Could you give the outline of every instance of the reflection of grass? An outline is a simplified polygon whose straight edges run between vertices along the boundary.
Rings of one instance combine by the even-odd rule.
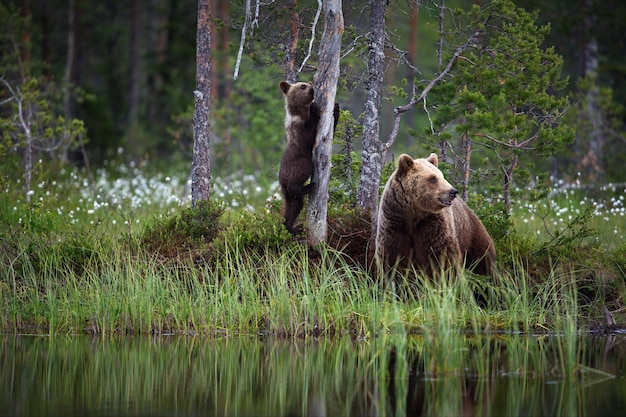
[[[557,335],[537,337],[520,335],[470,335],[459,332],[450,332],[445,335],[386,335],[366,341],[343,337],[304,340],[249,337],[219,338],[177,337],[53,337],[49,338],[4,336],[1,340],[4,352],[0,359],[1,369],[13,372],[0,372],[0,398],[12,398],[13,405],[28,414],[36,414],[40,406],[49,414],[63,414],[68,403],[83,408],[86,414],[133,415],[139,410],[146,415],[196,414],[225,415],[440,415],[585,415],[598,405],[596,401],[586,402],[595,393],[582,390],[603,389],[596,381],[614,376],[586,365],[602,362],[602,346],[593,346],[589,338],[573,339]],[[575,356],[564,353],[573,342]],[[619,396],[621,392],[617,385],[612,395]],[[624,385],[618,378],[614,383]]]
[[[139,410],[146,415],[200,414],[221,415],[370,415],[373,410],[379,410],[382,416],[392,414],[396,397],[389,399],[388,384],[394,377],[398,398],[406,398],[407,366],[402,338],[382,339],[377,342],[354,342],[347,337],[315,342],[291,341],[265,341],[248,337],[213,339],[168,337],[150,338],[57,338],[3,339],[3,347],[10,353],[4,355],[19,372],[11,377],[11,372],[0,372],[0,398],[10,398],[17,390],[25,389],[13,398],[23,411],[44,406],[48,415],[63,414],[68,404],[82,406],[87,410],[100,411],[108,415],[133,415]],[[27,393],[38,393],[36,403]],[[392,367],[392,354],[397,364]]]

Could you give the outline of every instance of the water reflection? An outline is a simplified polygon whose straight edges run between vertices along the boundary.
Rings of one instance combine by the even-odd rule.
[[[609,338],[550,336],[536,337],[514,336],[472,336],[453,334],[432,336],[386,336],[367,341],[355,341],[348,338],[299,341],[242,337],[234,339],[213,339],[173,336],[119,338],[12,336],[0,336],[2,352],[0,359],[0,414],[19,416],[84,416],[89,415],[152,416],[182,415],[361,416],[408,415],[413,416],[511,416],[524,415],[585,416],[616,415],[626,409],[624,370],[626,345],[624,334]]]

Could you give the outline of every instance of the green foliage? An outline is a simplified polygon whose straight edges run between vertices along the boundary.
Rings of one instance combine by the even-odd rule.
[[[238,171],[246,173],[262,172],[267,173],[276,171],[285,142],[284,117],[284,101],[272,69],[244,71],[239,75],[236,88],[231,91],[227,102],[216,101],[216,105],[211,107],[211,145],[213,154],[212,163],[212,170],[226,176]],[[171,137],[171,147],[190,160],[193,147],[193,118],[194,108],[192,104],[182,112],[172,116],[167,131]],[[248,58],[243,58],[244,63],[250,64]]]
[[[66,120],[62,115],[63,98],[71,93],[69,86],[58,86],[49,77],[36,74],[37,62],[23,61],[19,53],[31,47],[24,40],[28,38],[28,18],[21,17],[12,5],[0,7],[0,25],[9,31],[0,37],[0,51],[13,51],[0,59],[0,125],[4,128],[0,140],[0,156],[9,153],[16,153],[23,157],[24,185],[27,198],[29,198],[32,163],[34,157],[51,155],[56,160],[65,161],[68,151],[72,151],[85,142],[86,129],[82,121],[77,119]]]
[[[566,124],[576,127],[576,146],[560,150],[555,156],[559,166],[559,174],[561,178],[570,181],[582,181],[588,183],[594,183],[598,181],[615,182],[626,182],[626,174],[623,168],[624,138],[626,134],[624,123],[626,112],[624,106],[614,100],[612,88],[598,86],[598,81],[591,77],[578,79],[574,105],[568,111],[564,119]],[[593,139],[600,140],[600,148],[593,154],[587,154],[592,148],[591,143]],[[590,111],[594,112],[597,117],[597,121],[591,120]],[[600,137],[594,138],[594,130],[598,131]]]
[[[523,192],[532,188],[534,177],[531,173],[534,159],[548,156],[571,142],[574,136],[574,130],[560,120],[569,103],[567,98],[555,95],[567,85],[567,79],[561,78],[562,58],[551,48],[541,48],[550,26],[535,26],[536,15],[516,6],[509,0],[495,0],[482,8],[475,6],[471,12],[458,15],[462,26],[469,30],[480,29],[481,35],[476,43],[468,48],[452,70],[452,76],[436,87],[428,101],[432,107],[434,136],[429,128],[423,138],[432,144],[449,150],[448,154],[455,158],[460,169],[468,169],[464,163],[471,154],[471,169],[474,176],[467,185],[480,184],[483,189],[494,185],[498,191],[491,195],[503,195],[507,211],[510,204],[509,200],[513,187]],[[448,33],[451,45],[459,45],[467,36],[466,32],[455,29]],[[483,170],[484,176],[477,177],[475,169]]]
[[[478,216],[498,246],[498,242],[502,241],[506,238],[512,227],[512,222],[511,217],[505,208],[503,202],[495,202],[492,204],[489,203],[483,194],[473,193],[469,196],[467,203]]]
[[[586,206],[581,213],[575,213],[571,218],[566,220],[562,226],[555,230],[552,230],[547,222],[543,222],[550,239],[541,246],[539,252],[544,252],[551,256],[560,257],[567,259],[575,259],[579,250],[583,247],[595,246],[598,243],[593,238],[597,233],[589,225],[595,209],[591,206]],[[549,212],[544,215],[537,213],[540,217],[545,218]],[[548,202],[548,207],[552,208],[551,202]]]
[[[338,152],[333,152],[332,157],[331,171],[329,187],[329,198],[333,205],[349,207],[353,208],[356,207],[357,189],[359,180],[360,168],[360,159],[354,150],[355,142],[358,142],[362,137],[362,124],[355,120],[352,114],[349,110],[340,110],[340,120],[334,135],[334,144],[341,148]]]
[[[53,83],[35,78],[22,80],[18,86],[12,85],[5,77],[0,77],[0,94],[9,98],[1,103],[9,107],[4,117],[0,117],[0,124],[6,127],[3,133],[1,148],[5,151],[9,148],[13,150],[29,147],[41,152],[51,153],[60,159],[64,158],[67,151],[75,149],[83,143],[86,131],[83,122],[77,119],[67,120],[54,112],[53,108],[57,107],[61,99]]]
[[[0,240],[6,242],[6,246],[0,248],[0,264],[7,266],[12,264],[19,266],[17,275],[24,279],[28,269],[23,269],[28,263],[34,272],[39,274],[45,271],[62,274],[66,271],[72,270],[79,275],[85,268],[94,267],[92,260],[98,253],[106,253],[107,238],[102,238],[96,234],[86,232],[80,233],[73,229],[70,224],[59,217],[55,206],[58,202],[54,200],[39,200],[31,202],[14,201],[14,196],[10,193],[3,193],[0,199]]]
[[[197,202],[196,207],[185,207],[179,213],[164,220],[155,221],[152,225],[148,226],[140,239],[140,243],[149,251],[172,255],[206,246],[217,234],[220,229],[219,219],[223,212],[222,205],[212,200],[206,200]]]
[[[622,242],[622,243],[612,250],[607,252],[606,253],[606,260],[608,264],[613,266],[615,270],[620,272],[623,279],[621,280],[616,280],[615,286],[620,288],[621,295],[620,299],[624,301],[626,294],[626,242]]]
[[[0,47],[2,51],[0,55],[0,74],[6,76],[8,72],[12,73],[16,73],[20,71],[19,64],[29,65],[27,63],[20,62],[20,51],[17,43],[25,39],[24,35],[27,33],[27,27],[30,22],[30,18],[25,18],[21,16],[17,6],[14,2],[2,2],[0,5],[0,25],[3,29],[0,33]],[[21,68],[25,70],[28,68]]]
[[[247,211],[228,211],[223,222],[227,226],[223,228],[212,242],[213,249],[218,253],[237,252],[244,250],[249,250],[261,253],[269,249],[283,251],[294,240],[284,226],[284,220],[280,212],[280,200],[274,200],[269,202],[265,210]]]

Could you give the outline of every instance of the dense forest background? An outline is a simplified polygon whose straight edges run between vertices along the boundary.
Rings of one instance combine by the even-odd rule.
[[[130,158],[160,164],[190,164],[193,139],[192,118],[195,88],[197,1],[185,0],[131,0],[127,2],[83,0],[13,0],[0,7],[0,43],[1,49],[0,74],[7,83],[0,85],[0,104],[10,96],[9,86],[21,86],[30,78],[40,80],[36,88],[44,94],[51,113],[85,122],[80,137],[84,146],[73,146],[67,157],[71,163],[98,165],[112,158]],[[318,2],[309,0],[260,2],[255,21],[247,32],[239,66],[237,60],[245,17],[246,0],[226,1],[212,0],[212,128],[213,172],[219,176],[241,171],[275,177],[284,143],[284,105],[278,83],[286,78],[285,57],[290,39],[293,7],[297,9],[299,35],[296,62],[304,64],[297,79],[312,82],[323,22],[318,22],[311,58],[306,60]],[[564,119],[579,128],[574,144],[540,162],[541,167],[566,180],[626,182],[623,164],[626,148],[622,103],[626,102],[625,1],[515,0],[516,6],[538,11],[537,25],[551,24],[544,47],[552,46],[564,58],[563,75],[570,77],[566,91],[576,112]],[[381,137],[389,136],[395,106],[405,103],[413,83],[406,80],[432,78],[437,70],[437,43],[439,39],[439,2],[402,0],[389,2],[386,17],[387,38],[385,87],[381,120]],[[358,120],[364,109],[366,47],[362,40],[368,31],[369,9],[366,1],[343,1],[345,30],[342,48],[341,74],[337,101]],[[417,134],[428,127],[427,115],[418,107],[406,115],[392,153],[408,152],[417,157],[426,153]],[[445,5],[467,9],[481,1],[449,1]],[[594,91],[594,107],[584,104]],[[14,110],[1,106],[0,117]],[[353,146],[359,147],[357,128]]]

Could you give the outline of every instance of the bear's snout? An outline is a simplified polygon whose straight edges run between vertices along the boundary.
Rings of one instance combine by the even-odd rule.
[[[439,200],[443,206],[450,206],[452,205],[452,201],[456,198],[458,194],[458,190],[454,188],[452,188],[446,193],[442,194]]]

